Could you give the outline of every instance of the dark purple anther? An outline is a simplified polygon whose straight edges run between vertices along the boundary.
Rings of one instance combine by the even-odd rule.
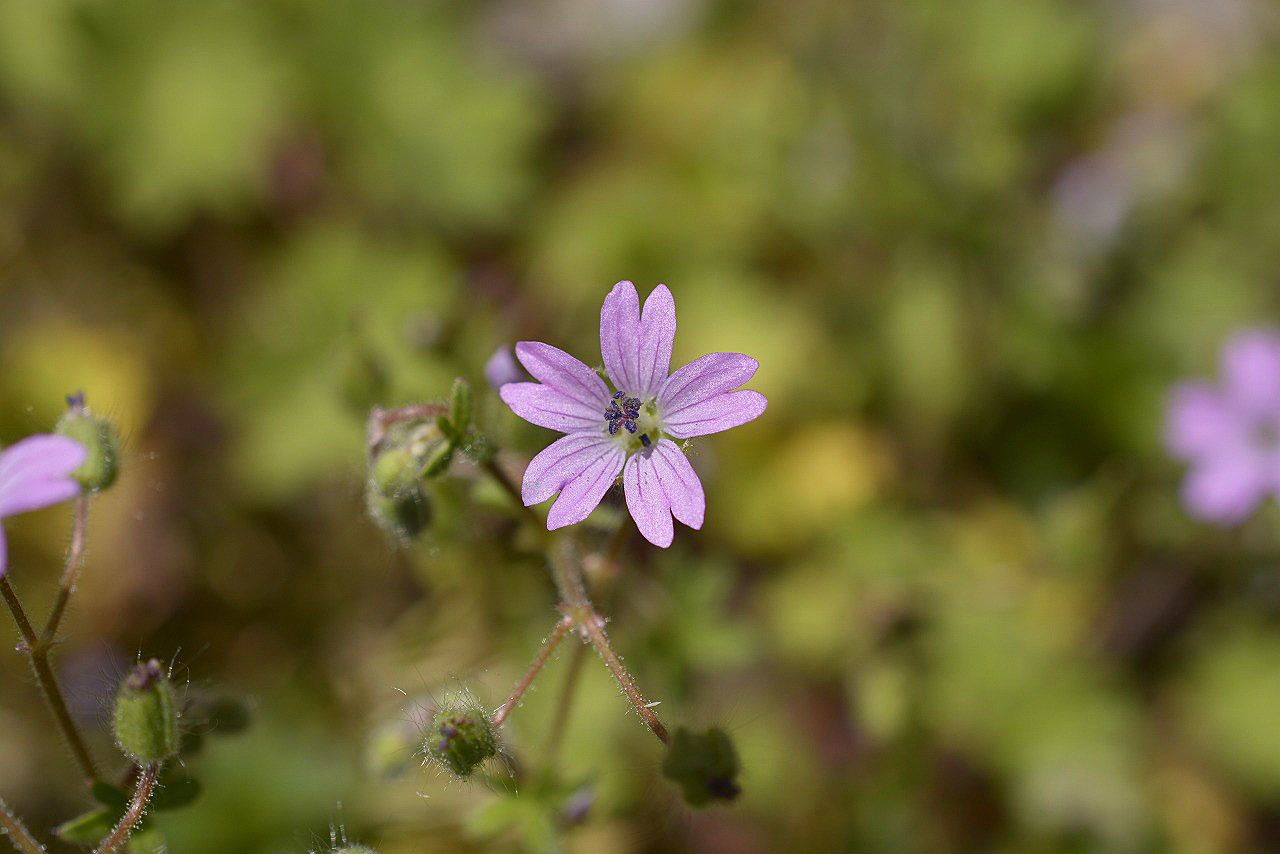
[[[641,434],[639,438],[642,446],[646,448],[650,446],[651,442],[647,434]]]
[[[631,434],[635,434],[637,429],[635,424],[633,420],[628,419],[628,420],[623,421],[623,425],[627,430]]]

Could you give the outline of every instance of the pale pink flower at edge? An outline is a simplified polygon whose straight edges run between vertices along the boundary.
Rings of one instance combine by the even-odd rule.
[[[1183,502],[1193,516],[1220,524],[1235,524],[1246,518],[1267,495],[1280,496],[1280,331],[1253,328],[1234,335],[1224,346],[1221,361],[1222,382],[1218,385],[1195,381],[1175,385],[1170,398],[1164,440],[1169,452],[1189,463],[1190,469],[1182,489]]]
[[[706,503],[701,482],[676,441],[723,431],[751,421],[765,411],[768,402],[758,391],[737,390],[754,375],[759,362],[739,353],[710,353],[668,375],[676,328],[675,302],[668,288],[661,284],[650,293],[641,312],[638,294],[631,281],[618,282],[605,299],[601,312],[600,337],[604,366],[616,390],[613,394],[593,369],[563,351],[542,342],[520,342],[515,346],[517,358],[538,382],[513,382],[500,387],[500,395],[516,414],[534,424],[566,433],[533,458],[524,475],[521,494],[526,505],[538,504],[560,493],[548,514],[548,530],[581,522],[595,509],[621,472],[627,507],[641,533],[656,546],[668,547],[673,539],[673,517],[694,530],[702,526]]]
[[[70,476],[85,460],[87,450],[79,443],[66,437],[46,434],[38,434],[22,439],[0,452],[0,519],[49,506],[73,497],[80,492],[80,484]],[[4,575],[7,563],[7,548],[2,526],[0,526],[0,576]]]

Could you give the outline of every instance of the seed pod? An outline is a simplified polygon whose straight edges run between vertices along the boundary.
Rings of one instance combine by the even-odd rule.
[[[123,681],[117,693],[114,717],[114,727],[116,740],[122,751],[134,762],[141,765],[156,763],[177,755],[180,745],[177,704],[174,690],[159,661],[151,659],[139,663]]]
[[[434,715],[430,726],[423,735],[423,749],[428,756],[443,765],[460,778],[469,776],[477,765],[496,754],[498,743],[487,713],[477,705],[458,702],[449,702],[441,705]]]
[[[701,806],[716,800],[731,801],[742,791],[736,780],[740,767],[736,751],[727,734],[719,728],[709,728],[705,734],[696,734],[681,726],[675,731],[662,767],[663,775],[680,785],[686,802],[694,806]]]

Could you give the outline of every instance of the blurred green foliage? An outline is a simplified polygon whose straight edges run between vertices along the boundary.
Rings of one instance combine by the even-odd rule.
[[[70,391],[121,426],[121,482],[94,503],[89,559],[58,662],[102,756],[111,755],[102,710],[132,655],[174,656],[191,685],[253,697],[253,724],[189,761],[202,797],[155,819],[176,852],[291,852],[326,848],[330,825],[384,853],[533,848],[578,851],[1224,851],[1280,846],[1280,745],[1271,725],[1280,697],[1280,515],[1273,506],[1236,531],[1193,524],[1178,507],[1179,470],[1159,448],[1163,394],[1176,377],[1213,374],[1218,347],[1232,329],[1279,320],[1280,60],[1273,10],[1261,3],[942,0],[738,4],[719,0],[397,2],[0,0],[0,442],[52,427]],[[619,278],[672,286],[679,314],[675,364],[721,349],[755,355],[769,410],[758,422],[692,446],[708,495],[707,523],[661,554],[632,538],[610,606],[614,641],[669,722],[726,728],[740,756],[742,795],[732,806],[691,813],[661,774],[662,754],[590,655],[559,756],[560,775],[511,798],[510,770],[486,784],[456,782],[394,753],[431,701],[461,682],[496,709],[556,617],[544,562],[496,485],[461,459],[433,494],[434,520],[423,542],[406,549],[382,534],[363,514],[368,408],[447,399],[457,375],[475,388],[475,422],[514,470],[552,437],[517,420],[484,385],[481,366],[498,345],[539,338],[593,362],[600,300]],[[88,807],[17,655],[0,655],[0,792],[40,835]],[[51,598],[68,519],[55,508],[8,522],[11,577],[37,613]],[[514,760],[540,760],[571,654],[562,650],[502,731]],[[580,531],[590,551],[623,519],[616,494]]]

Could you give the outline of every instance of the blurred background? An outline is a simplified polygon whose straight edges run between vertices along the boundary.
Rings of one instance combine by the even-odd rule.
[[[118,678],[138,654],[172,660],[185,691],[237,693],[253,705],[253,725],[191,760],[203,797],[158,819],[175,853],[324,850],[332,825],[384,852],[483,851],[1232,851],[1280,847],[1280,513],[1272,501],[1244,526],[1224,531],[1190,520],[1177,499],[1183,470],[1160,447],[1165,393],[1179,377],[1216,375],[1219,346],[1233,330],[1280,320],[1280,56],[1277,7],[1259,0],[803,0],[754,4],[715,0],[323,1],[0,0],[0,443],[51,428],[72,390],[119,424],[126,442],[122,480],[94,503],[88,564],[57,661],[103,765],[114,760],[103,718]],[[560,756],[566,791],[591,807],[580,827],[558,829],[564,797],[508,797],[494,783],[459,783],[415,762],[388,774],[388,740],[438,694],[463,684],[496,709],[555,619],[553,586],[499,490],[465,463],[436,492],[436,520],[420,541],[404,547],[371,524],[363,507],[368,407],[443,398],[456,375],[476,385],[479,422],[515,472],[554,435],[518,421],[485,385],[481,368],[497,346],[537,338],[596,363],[599,303],[620,278],[673,288],[680,322],[674,365],[718,349],[754,355],[769,411],[753,424],[697,442],[690,453],[708,491],[707,523],[662,552],[633,536],[612,604],[612,638],[669,722],[727,727],[741,752],[743,795],[734,806],[691,811],[660,773],[662,753],[591,656]],[[88,804],[20,655],[0,653],[0,792],[41,836]],[[36,614],[51,601],[70,527],[65,506],[8,520],[10,576]],[[516,754],[537,761],[570,656],[566,647],[504,730]],[[581,530],[589,548],[619,522],[617,493]]]

